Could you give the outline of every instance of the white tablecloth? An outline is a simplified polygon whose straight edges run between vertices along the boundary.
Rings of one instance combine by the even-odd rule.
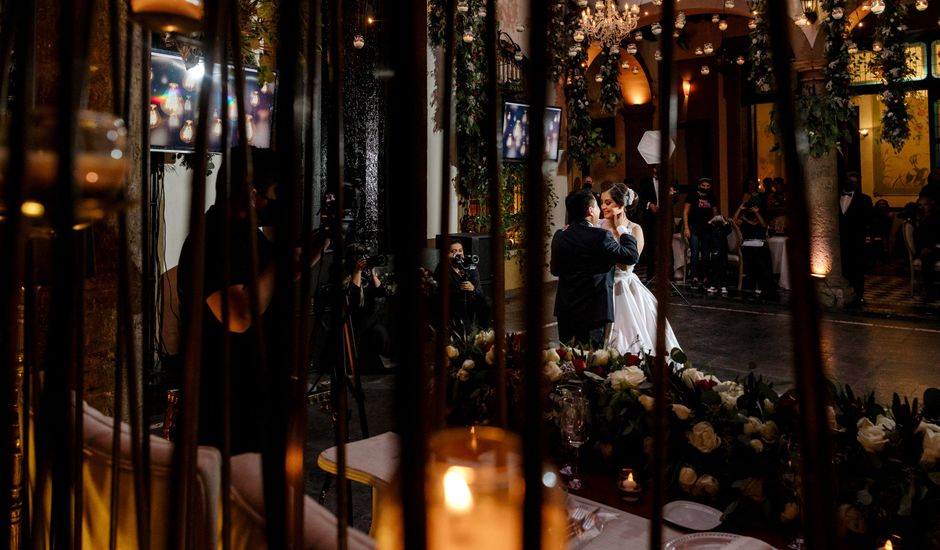
[[[678,280],[678,279],[682,278],[680,275],[684,276],[684,268],[686,264],[688,245],[682,234],[674,233],[672,240],[673,266],[674,272],[674,279]]]
[[[773,272],[779,275],[779,288],[788,290],[790,289],[788,261],[787,256],[787,247],[788,237],[784,236],[775,236],[767,239],[768,244],[771,257]]]

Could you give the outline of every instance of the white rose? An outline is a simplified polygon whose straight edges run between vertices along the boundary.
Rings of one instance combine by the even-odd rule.
[[[839,427],[836,412],[833,406],[827,406],[827,418],[829,429],[832,431],[839,431]]]
[[[752,439],[750,442],[750,446],[755,452],[755,453],[759,454],[763,452],[764,448],[763,442],[759,439]]]
[[[687,467],[683,467],[680,471],[678,479],[678,482],[681,488],[687,492],[689,492],[696,482],[698,477],[694,469]]]
[[[644,394],[639,396],[638,400],[643,407],[647,411],[652,411],[655,401],[656,400],[652,397]]]
[[[604,350],[598,350],[594,352],[594,365],[601,367],[606,366],[609,362],[610,356],[608,351]]]
[[[613,389],[618,391],[636,387],[646,380],[645,375],[640,367],[630,366],[617,371],[611,372],[608,376],[608,381]]]
[[[863,418],[858,423],[858,430],[857,441],[869,452],[874,453],[882,451],[888,441],[886,435],[884,427],[872,424],[867,418]]]
[[[877,415],[875,425],[882,427],[886,431],[892,431],[896,428],[896,424],[894,420],[886,416],[882,415]]]
[[[765,398],[763,402],[763,406],[765,411],[769,414],[773,414],[774,413],[775,407],[773,403],[767,398]]]
[[[693,426],[692,431],[687,433],[687,437],[690,443],[701,452],[705,453],[709,453],[719,447],[722,440],[718,437],[710,423],[706,421],[702,421]]]
[[[797,503],[793,501],[790,501],[785,504],[783,509],[780,514],[780,520],[784,523],[788,523],[793,521],[798,518],[800,511],[799,507]]]
[[[756,417],[750,416],[752,417],[748,417],[742,428],[745,435],[752,435],[760,432],[763,427],[763,422]]]
[[[558,363],[561,359],[556,350],[554,349],[547,349],[544,353],[544,361],[547,363]]]
[[[495,350],[496,349],[492,348],[485,354],[485,362],[490,365],[493,365],[495,362]]]
[[[763,425],[760,431],[761,438],[765,441],[764,442],[770,443],[774,442],[777,436],[778,432],[778,427],[774,421],[766,421]]]
[[[475,367],[475,363],[472,359],[468,359],[463,362],[463,363],[461,367],[461,370],[470,370],[474,368]]]
[[[719,488],[718,480],[714,477],[706,474],[699,477],[695,484],[694,490],[693,492],[700,495],[703,494],[712,497],[717,496]]]
[[[495,332],[492,330],[488,330],[479,332],[475,337],[475,344],[482,347],[482,346],[490,344],[494,342],[495,338]]]
[[[921,464],[930,465],[935,464],[940,457],[940,426],[922,421],[915,432],[923,432],[923,453],[920,461]]]
[[[562,376],[563,372],[556,362],[550,362],[545,365],[544,369],[544,373],[546,377],[549,381],[554,382],[558,381]]]
[[[469,379],[470,375],[469,371],[463,368],[462,368],[458,371],[457,376],[457,378],[461,381],[466,381]]]
[[[736,408],[738,398],[743,395],[744,391],[743,386],[733,381],[730,381],[719,384],[713,389],[718,392],[721,398],[723,406],[727,409],[732,410]]]
[[[683,405],[679,404],[672,404],[672,410],[677,417],[681,420],[687,420],[691,414],[691,410],[687,407]]]
[[[454,359],[458,357],[459,353],[459,352],[456,347],[452,346],[453,345],[450,345],[446,346],[446,353],[448,358],[450,359]]]
[[[694,368],[687,368],[682,371],[681,376],[682,379],[689,388],[694,388],[695,383],[703,379],[703,376],[701,372]]]

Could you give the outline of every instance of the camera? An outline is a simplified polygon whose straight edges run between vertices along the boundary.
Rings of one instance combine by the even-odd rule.
[[[452,260],[453,267],[462,270],[470,270],[477,269],[477,265],[479,262],[479,256],[475,255],[470,255],[468,256],[455,256]]]
[[[386,256],[381,254],[377,254],[375,255],[371,255],[367,257],[366,269],[369,269],[377,267],[384,267],[388,265],[388,261]]]

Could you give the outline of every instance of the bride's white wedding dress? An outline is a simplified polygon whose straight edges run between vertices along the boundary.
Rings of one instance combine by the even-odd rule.
[[[621,354],[647,352],[654,353],[656,345],[657,301],[655,297],[634,272],[634,265],[629,265],[624,269],[617,265],[614,274],[613,297],[613,321],[607,343],[607,347],[615,349]],[[680,347],[671,327],[667,320],[665,334],[667,355],[674,348]],[[600,226],[606,229],[610,226],[603,220]]]

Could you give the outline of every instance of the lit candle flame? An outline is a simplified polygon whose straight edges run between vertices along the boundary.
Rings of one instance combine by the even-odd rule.
[[[443,479],[444,486],[445,504],[449,510],[460,513],[465,513],[471,510],[473,506],[473,497],[467,482],[466,476],[468,472],[466,468],[455,466],[451,466],[446,472]]]
[[[884,550],[893,550],[893,546],[891,541],[890,540],[886,540],[884,547]]]

